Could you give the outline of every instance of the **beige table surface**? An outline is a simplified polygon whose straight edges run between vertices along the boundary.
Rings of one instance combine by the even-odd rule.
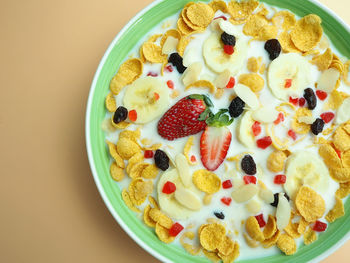
[[[74,0],[46,1],[34,0],[22,1],[0,0],[0,78],[1,82],[0,109],[0,127],[1,131],[0,146],[1,181],[0,186],[0,262],[8,263],[17,262],[146,262],[159,262],[128,237],[115,221],[104,204],[95,186],[88,163],[85,147],[84,127],[86,102],[93,76],[99,62],[107,47],[117,33],[135,14],[153,0]],[[349,11],[350,2],[345,0],[320,0],[350,23]],[[323,262],[349,263],[347,253],[350,249],[350,241]]]

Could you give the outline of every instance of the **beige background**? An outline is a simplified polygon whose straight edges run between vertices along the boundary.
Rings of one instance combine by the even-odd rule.
[[[22,1],[0,0],[0,78],[1,82],[0,109],[0,164],[1,170],[0,193],[0,262],[7,262],[103,262],[158,262],[126,235],[107,210],[96,188],[89,168],[85,147],[84,122],[86,101],[94,73],[101,58],[112,39],[133,16],[152,1],[148,0],[100,0]],[[350,2],[345,0],[321,0],[350,24],[350,17],[346,15],[350,6]],[[350,241],[340,249],[323,262],[349,263],[347,253],[350,249]]]

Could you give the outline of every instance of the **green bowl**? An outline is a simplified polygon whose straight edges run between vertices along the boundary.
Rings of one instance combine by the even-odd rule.
[[[104,133],[101,129],[101,125],[106,113],[104,100],[109,91],[109,83],[119,67],[128,54],[144,35],[161,21],[181,10],[188,0],[160,0],[154,2],[139,13],[129,22],[110,44],[99,65],[92,84],[87,105],[86,120],[86,136],[87,150],[92,173],[99,191],[106,205],[116,220],[127,233],[144,249],[163,262],[210,262],[205,257],[192,256],[180,247],[173,245],[167,245],[158,240],[152,229],[144,225],[133,212],[128,209],[121,198],[121,190],[111,177],[109,173],[109,156],[105,143]],[[293,256],[277,255],[260,258],[258,262],[305,262],[312,261],[317,262],[329,255],[350,238],[350,200],[346,200],[345,207],[346,212],[345,216],[330,224],[326,232],[319,235],[318,240],[309,246],[301,246]],[[350,58],[350,49],[348,45],[350,41],[350,28],[330,10],[314,0],[263,0],[261,1],[278,7],[288,9],[300,16],[312,13],[319,15],[323,21],[323,28],[337,49],[346,57]],[[256,260],[239,260],[239,262],[256,262]]]

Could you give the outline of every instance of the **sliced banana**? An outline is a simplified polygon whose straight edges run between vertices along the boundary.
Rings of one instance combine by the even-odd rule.
[[[242,117],[238,126],[237,127],[237,133],[239,141],[249,149],[251,149],[255,147],[255,140],[252,131],[252,126],[254,123],[254,121],[252,117],[252,111],[246,111]]]
[[[277,119],[279,112],[272,107],[267,106],[263,106],[253,112],[252,114],[252,118],[257,121],[266,124],[274,122]]]
[[[284,188],[288,195],[293,198],[301,186],[304,185],[310,186],[315,191],[320,193],[324,193],[328,189],[329,179],[329,173],[328,169],[322,160],[316,154],[306,151],[298,151],[289,156],[286,163],[286,175],[287,179],[285,185],[284,183]]]
[[[136,110],[137,114],[137,120],[134,122],[140,124],[149,122],[155,119],[160,116],[168,109],[170,101],[169,92],[169,88],[167,88],[166,84],[156,78],[152,77],[146,77],[144,78],[140,78],[136,80],[130,85],[126,89],[125,94],[123,100],[124,106],[129,110]],[[157,93],[159,96],[154,95]],[[158,99],[154,98],[158,97]]]
[[[268,81],[269,87],[271,91],[275,97],[281,100],[288,101],[290,96],[295,96],[300,97],[304,89],[310,85],[311,81],[311,65],[306,58],[296,53],[281,54],[279,57],[272,61],[268,69]],[[287,88],[285,87],[287,79],[291,79],[291,87]]]
[[[248,45],[246,39],[243,37],[236,37],[236,44],[234,50],[234,54],[230,55],[225,54],[223,50],[223,45],[220,38],[220,34],[216,33],[212,33],[205,41],[203,47],[203,55],[206,63],[209,68],[215,72],[220,73],[227,69],[231,72],[232,76],[233,75],[237,74],[240,69],[242,69],[245,60],[247,56],[247,47]]]
[[[336,116],[336,121],[335,121],[337,125],[343,123],[348,122],[346,121],[350,120],[350,98],[348,98],[344,100],[338,110]]]

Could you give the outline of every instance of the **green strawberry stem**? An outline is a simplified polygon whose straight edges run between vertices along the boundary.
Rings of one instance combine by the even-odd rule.
[[[210,126],[217,127],[221,127],[230,125],[233,121],[235,119],[231,118],[230,117],[230,116],[226,114],[229,111],[226,109],[220,109],[215,115],[211,113],[207,119],[206,120],[207,125]]]

